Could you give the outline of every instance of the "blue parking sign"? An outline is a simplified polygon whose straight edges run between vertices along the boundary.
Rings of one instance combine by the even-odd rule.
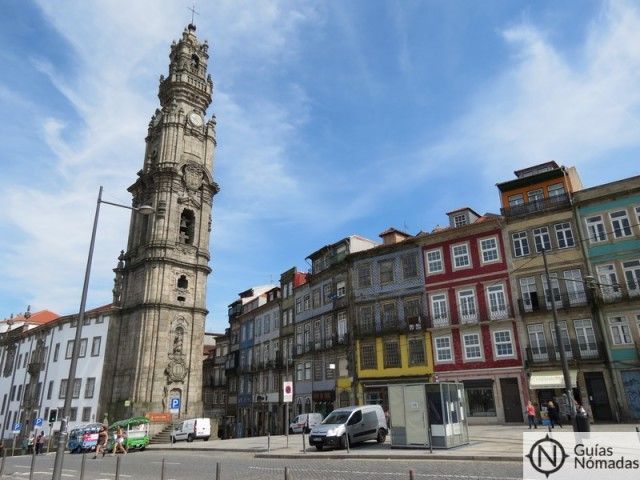
[[[35,427],[39,428],[43,426],[43,418],[42,418],[39,417],[34,419],[33,423]]]
[[[20,432],[22,428],[22,424],[20,423],[14,423],[13,426],[13,434],[18,433]]]
[[[170,405],[170,409],[173,410],[179,410],[180,408],[180,398],[171,398]]]

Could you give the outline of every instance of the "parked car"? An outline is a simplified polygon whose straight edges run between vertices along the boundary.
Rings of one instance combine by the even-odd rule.
[[[205,442],[209,440],[211,433],[210,418],[195,418],[191,419],[185,420],[178,424],[171,434],[171,442],[173,443],[180,440],[186,440],[187,442],[191,442],[196,439],[203,439]]]
[[[294,418],[290,424],[289,431],[291,433],[300,433],[304,431],[305,433],[309,433],[313,427],[320,424],[323,419],[323,415],[319,413],[304,413],[306,414],[301,414]]]
[[[321,424],[311,430],[308,443],[315,446],[320,451],[325,446],[336,448],[345,448],[347,439],[350,445],[357,443],[375,439],[378,443],[383,443],[388,433],[388,428],[383,409],[380,405],[365,405],[340,408],[335,410],[328,415]]]
[[[99,423],[91,423],[93,424],[82,425],[70,431],[67,447],[71,453],[77,453],[90,452],[96,449],[98,438],[98,434],[101,424]]]

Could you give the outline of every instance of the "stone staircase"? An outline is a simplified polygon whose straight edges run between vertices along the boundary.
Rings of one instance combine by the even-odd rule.
[[[170,443],[170,435],[172,428],[172,424],[166,424],[160,431],[152,436],[150,440],[150,444],[163,444]]]

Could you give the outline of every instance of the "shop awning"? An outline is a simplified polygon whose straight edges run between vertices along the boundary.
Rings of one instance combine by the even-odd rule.
[[[565,387],[564,378],[562,370],[554,370],[552,371],[546,371],[532,372],[529,381],[530,389],[534,390],[537,389],[561,389]],[[577,385],[577,370],[569,370],[571,385],[574,389]]]

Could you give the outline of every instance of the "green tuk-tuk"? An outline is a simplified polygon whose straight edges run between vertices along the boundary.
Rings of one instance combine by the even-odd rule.
[[[108,449],[112,451],[114,447],[117,429],[122,428],[124,435],[124,446],[127,450],[134,449],[144,450],[149,443],[149,420],[145,417],[133,417],[128,419],[118,421],[110,425],[108,429],[109,437]]]

